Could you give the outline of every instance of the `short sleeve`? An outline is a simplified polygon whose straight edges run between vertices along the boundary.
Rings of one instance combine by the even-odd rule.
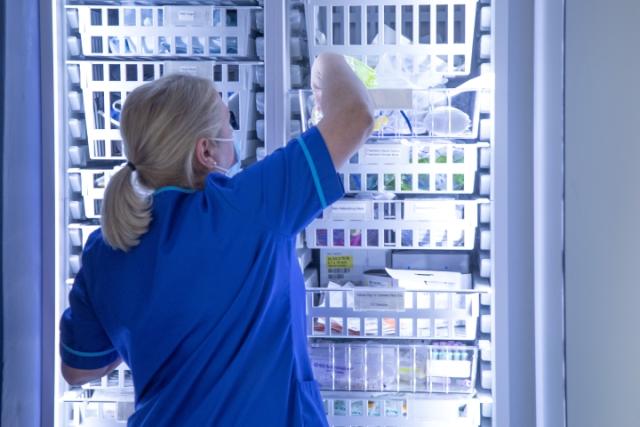
[[[260,161],[236,175],[228,183],[229,194],[225,196],[240,211],[248,215],[257,216],[257,220],[283,234],[295,235],[307,226],[321,211],[344,195],[344,189],[322,135],[316,127],[312,128]],[[208,182],[207,187],[215,183]],[[213,181],[210,175],[209,181]]]
[[[118,358],[118,354],[97,318],[89,300],[86,289],[86,283],[82,267],[77,275],[69,297],[70,306],[64,311],[60,323],[60,352],[63,362],[68,366],[79,369],[96,369],[104,367],[112,363]]]

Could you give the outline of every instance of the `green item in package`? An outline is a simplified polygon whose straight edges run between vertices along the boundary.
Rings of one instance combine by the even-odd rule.
[[[347,63],[358,77],[363,83],[367,88],[373,88],[377,86],[377,80],[376,71],[363,62],[353,57],[345,55],[345,59]]]

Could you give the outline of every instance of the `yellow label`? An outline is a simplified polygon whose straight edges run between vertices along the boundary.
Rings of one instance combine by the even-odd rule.
[[[353,256],[327,256],[327,264],[328,268],[353,268]]]

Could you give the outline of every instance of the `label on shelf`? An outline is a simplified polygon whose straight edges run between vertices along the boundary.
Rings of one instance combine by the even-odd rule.
[[[185,23],[193,23],[195,20],[196,15],[195,11],[185,10],[182,10],[178,11],[177,16],[178,22]]]
[[[397,287],[413,290],[446,289],[471,289],[471,274],[462,274],[457,272],[418,270],[406,270],[385,268],[387,272],[394,280]]]
[[[416,220],[420,221],[424,220],[433,221],[454,221],[459,217],[457,208],[455,202],[448,204],[435,204],[429,201],[419,200],[406,200],[404,203],[404,220]]]
[[[438,360],[430,360],[428,367],[429,373],[431,377],[465,378],[471,377],[471,361]]]
[[[364,220],[368,219],[368,208],[370,205],[370,203],[364,201],[360,202],[356,202],[342,203],[335,203],[331,208],[331,215],[333,220]]]
[[[379,164],[408,164],[410,161],[410,147],[400,144],[366,144],[363,148],[363,158],[360,163],[372,165]]]
[[[369,291],[362,291],[354,290],[354,311],[369,311],[373,310],[378,311],[400,311],[404,310],[404,293],[400,292],[378,291],[373,292]]]

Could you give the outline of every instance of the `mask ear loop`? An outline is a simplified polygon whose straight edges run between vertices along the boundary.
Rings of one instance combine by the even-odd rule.
[[[230,169],[219,166],[216,161],[213,167],[217,170],[221,172],[226,175],[230,170]],[[228,142],[233,143],[236,141],[232,138],[216,138],[211,141],[222,142]],[[234,163],[238,161],[238,156],[239,156],[235,149],[235,145],[234,148]]]
[[[236,142],[235,138],[217,138],[213,139],[216,141],[227,142],[233,144],[234,158],[234,164],[240,161],[240,155],[237,149],[235,142]]]
[[[222,167],[217,165],[217,163],[212,167],[217,170],[223,173],[223,174],[227,174],[229,171],[229,169],[225,168]]]

